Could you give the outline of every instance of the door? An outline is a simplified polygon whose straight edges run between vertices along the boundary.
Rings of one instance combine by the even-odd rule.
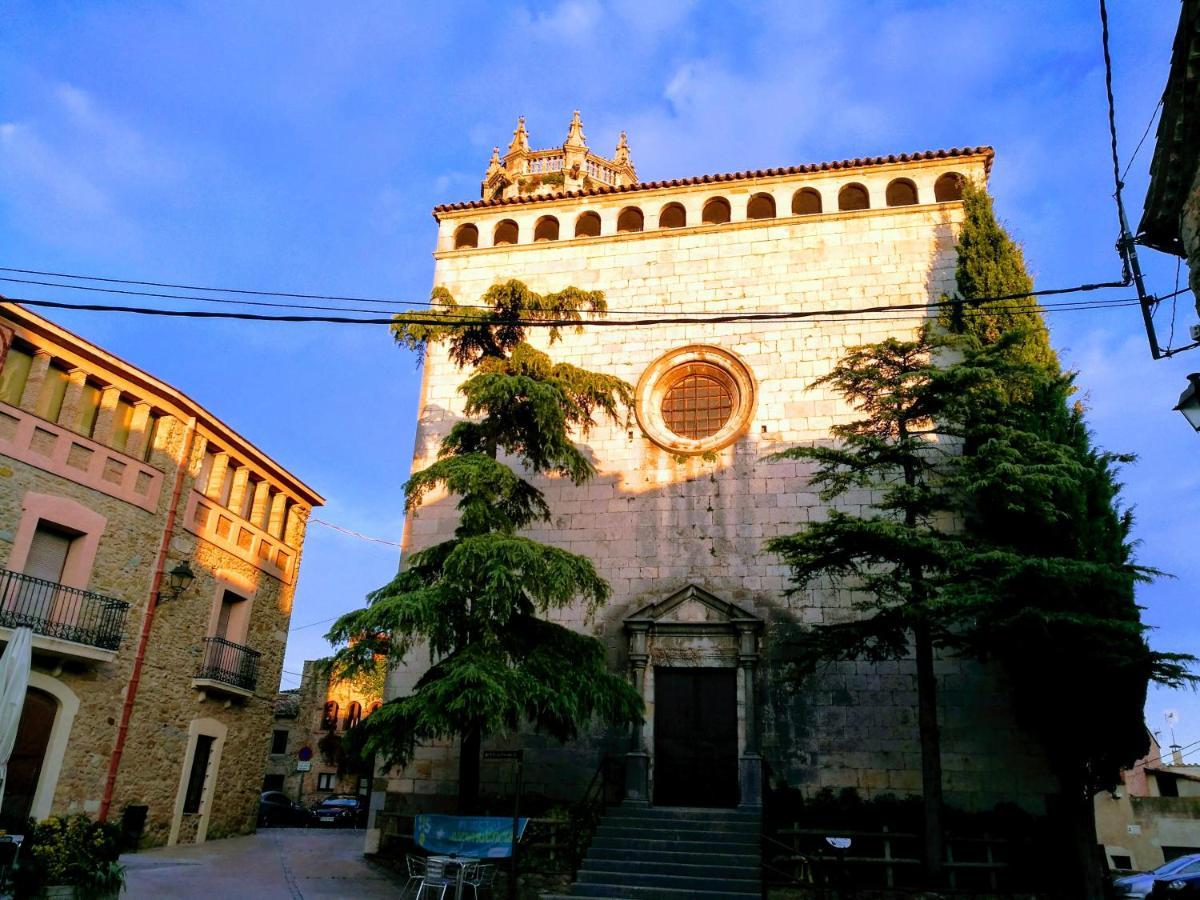
[[[654,671],[655,720],[654,801],[656,805],[677,806],[733,807],[738,804],[737,752],[736,668],[692,668],[656,667]]]
[[[7,780],[4,786],[3,804],[0,819],[9,828],[23,829],[31,811],[58,706],[56,701],[49,693],[31,687],[27,692],[18,727],[15,745],[7,767]]]

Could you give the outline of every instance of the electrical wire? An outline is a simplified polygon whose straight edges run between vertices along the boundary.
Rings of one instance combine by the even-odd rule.
[[[327,528],[348,536],[365,541],[375,543],[396,547],[402,546],[399,542],[369,536],[320,519],[316,517],[310,517],[309,521],[323,526]]]
[[[1160,98],[1153,111],[1145,129],[1119,179],[1123,182],[1134,162],[1146,138],[1149,134],[1156,118],[1163,105],[1166,96]]]
[[[1120,170],[1115,112],[1115,101],[1113,89],[1112,64],[1109,43],[1109,26],[1107,9],[1105,0],[1099,0],[1099,6],[1102,30],[1102,44],[1105,69],[1105,84],[1106,88],[1111,149],[1115,190],[1115,195],[1119,200],[1123,184]]]

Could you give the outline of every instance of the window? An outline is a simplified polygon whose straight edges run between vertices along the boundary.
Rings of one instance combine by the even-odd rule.
[[[706,202],[702,210],[702,222],[709,224],[722,224],[731,221],[731,210],[730,205],[726,199],[719,197],[715,197]]]
[[[14,406],[19,405],[30,372],[33,358],[31,354],[18,349],[14,346],[9,348],[3,367],[0,371],[0,400]]]
[[[246,598],[229,590],[224,590],[213,634],[215,636],[238,644],[244,639],[246,623],[247,602]]]
[[[889,183],[886,189],[886,203],[888,207],[913,205],[918,202],[917,188],[911,180],[905,179],[896,179]]]
[[[659,217],[659,227],[664,229],[679,228],[686,226],[686,213],[683,206],[677,203],[672,203],[663,207]]]
[[[534,242],[551,241],[557,241],[559,237],[559,221],[553,216],[545,216],[536,221],[534,232]]]
[[[45,379],[35,405],[35,414],[51,422],[56,422],[59,416],[69,381],[69,375],[65,370],[52,364],[47,371]]]
[[[1179,797],[1178,780],[1175,775],[1158,771],[1155,775],[1160,797]]]
[[[584,212],[577,218],[575,226],[575,237],[595,237],[601,235],[601,220],[599,215],[594,212]]]
[[[864,210],[870,208],[869,196],[866,188],[858,184],[845,185],[839,192],[838,199],[839,210],[848,211]]]
[[[271,755],[282,755],[286,753],[288,740],[288,731],[284,729],[275,729],[272,736]]]
[[[376,711],[381,708],[383,702],[379,701],[373,702],[366,712],[368,716],[372,714]]]
[[[356,702],[351,702],[348,707],[347,714],[345,719],[344,728],[347,730],[357,725],[362,717],[362,708],[360,703]]]
[[[336,701],[332,701],[325,702],[321,727],[324,730],[331,731],[336,729],[339,715],[339,705]]]
[[[264,774],[264,776],[262,788],[264,792],[279,792],[283,790],[284,786],[284,775],[279,773]],[[270,798],[270,802],[275,802],[274,798]]]
[[[937,179],[934,186],[935,202],[941,202],[957,201],[962,199],[963,176],[957,173],[946,173]]]
[[[507,219],[497,224],[495,228],[493,242],[494,246],[512,245],[517,243],[519,232],[517,224],[513,220]]]
[[[1121,855],[1113,854],[1111,857],[1111,867],[1116,870],[1132,870],[1132,857],[1128,855]]]
[[[752,197],[749,202],[747,208],[747,219],[759,219],[774,218],[776,214],[776,210],[774,198],[770,194],[760,193]]]
[[[335,786],[336,773],[326,772],[318,773],[317,780],[317,790],[333,790]]]
[[[206,735],[197,735],[191,769],[188,780],[183,810],[184,814],[195,814],[200,812],[212,749],[216,738]]]
[[[24,566],[24,574],[50,582],[60,583],[72,544],[77,535],[42,519],[37,525],[28,552]]]
[[[792,200],[792,215],[805,215],[818,214],[822,212],[822,202],[820,193],[813,188],[804,188],[794,194]]]
[[[473,224],[465,224],[460,226],[455,232],[454,237],[454,249],[478,248],[478,228]]]
[[[675,381],[665,395],[662,405],[663,418],[668,428],[677,435],[695,440],[711,436],[721,430],[731,417],[735,401],[726,375],[714,365],[691,364],[686,367],[688,371]]]
[[[644,217],[642,211],[635,207],[629,207],[622,210],[618,216],[617,225],[617,233],[641,232],[644,227]]]

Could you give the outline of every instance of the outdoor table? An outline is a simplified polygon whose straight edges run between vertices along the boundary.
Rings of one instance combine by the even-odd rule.
[[[477,858],[453,855],[434,855],[429,857],[443,862],[448,866],[456,866],[457,870],[455,878],[455,900],[462,900],[464,885],[464,878],[467,866],[481,861]]]

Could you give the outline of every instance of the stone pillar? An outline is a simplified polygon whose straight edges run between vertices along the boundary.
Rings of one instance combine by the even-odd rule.
[[[251,523],[260,528],[265,528],[267,524],[265,520],[268,511],[270,484],[265,480],[256,483],[249,518]]]
[[[626,755],[626,773],[625,804],[648,805],[650,801],[649,790],[649,768],[650,758],[644,743],[644,716],[632,725],[630,737],[630,748]],[[630,622],[626,624],[630,632],[629,654],[632,684],[644,701],[645,673],[648,662],[648,622]]]
[[[283,536],[284,543],[298,549],[302,546],[308,518],[311,512],[309,507],[294,503],[288,511],[286,524]]]
[[[132,413],[129,433],[124,451],[127,455],[143,460],[147,454],[147,445],[150,435],[152,406],[144,401],[136,401]]]
[[[81,430],[84,393],[87,376],[86,370],[81,369],[73,369],[68,374],[68,382],[58,420],[58,424],[77,432]]]
[[[250,471],[248,467],[243,465],[235,469],[227,508],[237,515],[244,517],[246,496]]]
[[[282,539],[286,516],[286,510],[288,499],[286,494],[279,492],[272,496],[266,529],[271,536]]]
[[[115,433],[116,415],[117,406],[120,398],[120,390],[116,387],[108,386],[102,389],[99,408],[93,432],[93,440],[107,446],[111,446]]]
[[[229,455],[224,452],[216,452],[214,456],[204,493],[207,498],[217,503],[221,503],[221,495],[229,464]]]
[[[37,402],[49,370],[51,359],[51,355],[44,350],[39,349],[34,352],[32,361],[19,405],[24,411],[36,414]]]
[[[757,659],[757,630],[759,623],[755,622],[737,623],[739,644],[738,662],[743,688],[743,707],[745,744],[739,759],[739,808],[759,809],[762,805],[763,785],[763,770],[758,741],[755,687],[754,681]]]

